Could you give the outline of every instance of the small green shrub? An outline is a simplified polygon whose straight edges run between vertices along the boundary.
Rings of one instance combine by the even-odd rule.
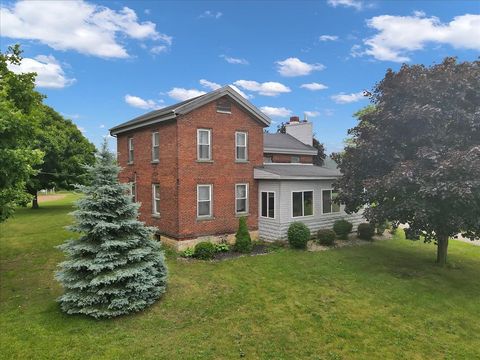
[[[381,236],[382,235],[383,235],[385,231],[388,227],[389,225],[387,221],[384,221],[384,222],[377,225],[376,228],[376,234]]]
[[[375,233],[375,226],[371,224],[367,223],[362,223],[358,225],[357,232],[359,238],[365,240],[372,240],[372,238]]]
[[[251,252],[253,247],[250,235],[248,229],[245,217],[240,217],[239,222],[239,226],[238,230],[236,234],[236,239],[235,243],[234,248],[235,251],[243,253],[247,253]]]
[[[333,245],[336,237],[336,233],[332,230],[328,229],[319,229],[317,233],[317,240],[320,244],[324,245],[329,246]]]
[[[194,256],[195,252],[196,251],[192,248],[188,248],[181,252],[180,251],[180,256],[186,258],[190,258]]]
[[[215,250],[215,246],[213,243],[204,241],[206,242],[201,242],[199,243],[195,246],[194,257],[200,259],[204,260],[208,260],[213,259],[214,256],[216,252]]]
[[[228,252],[230,250],[230,246],[226,243],[217,243],[219,244],[214,244],[216,253],[217,252]]]
[[[352,223],[344,219],[340,220],[334,221],[333,230],[337,236],[341,239],[347,240],[348,238],[349,233],[352,231],[353,225]]]
[[[310,240],[311,236],[309,228],[305,224],[301,222],[294,222],[290,224],[287,234],[288,240],[291,247],[294,248],[302,249],[306,248],[307,242]]]

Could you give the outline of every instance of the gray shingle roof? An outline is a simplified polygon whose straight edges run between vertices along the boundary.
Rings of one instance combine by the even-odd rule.
[[[254,168],[254,179],[279,179],[304,180],[327,179],[335,179],[342,175],[338,169],[333,169],[312,165],[301,164],[283,165],[265,164],[264,166]]]
[[[312,146],[307,145],[300,141],[294,137],[288,134],[277,133],[275,134],[264,133],[264,152],[296,154],[317,155],[317,149]]]

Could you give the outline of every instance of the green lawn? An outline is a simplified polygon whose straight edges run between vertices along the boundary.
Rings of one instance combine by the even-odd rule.
[[[398,239],[380,242],[365,246],[313,253],[283,249],[264,256],[245,257],[217,263],[187,262],[170,256],[168,261],[170,276],[168,291],[164,297],[145,312],[112,320],[99,321],[79,316],[66,316],[60,311],[55,299],[62,291],[53,278],[54,268],[64,255],[53,246],[63,242],[70,234],[63,227],[72,220],[68,215],[74,195],[68,195],[66,199],[42,204],[40,210],[20,209],[13,218],[0,226],[0,342],[0,358],[9,359],[118,359],[141,358],[164,359],[219,359],[234,358],[258,359],[480,359],[480,247],[456,241],[450,243],[450,266],[444,269],[434,265],[435,249],[432,245]]]

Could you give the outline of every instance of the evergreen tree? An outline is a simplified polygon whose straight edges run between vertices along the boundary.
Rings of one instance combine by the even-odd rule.
[[[87,168],[91,179],[91,186],[77,186],[85,195],[76,204],[78,209],[72,213],[77,221],[69,230],[82,234],[78,239],[72,239],[59,246],[67,255],[67,260],[60,264],[56,277],[65,288],[65,292],[58,300],[63,311],[69,314],[85,314],[96,318],[113,317],[141,310],[155,302],[165,292],[167,272],[163,252],[159,243],[152,239],[154,228],[147,227],[137,219],[139,205],[131,201],[131,197],[127,193],[127,186],[118,182],[119,167],[115,163],[114,156],[109,152],[105,141],[94,166]]]

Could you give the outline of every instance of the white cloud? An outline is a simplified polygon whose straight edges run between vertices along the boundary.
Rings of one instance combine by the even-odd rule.
[[[304,112],[306,116],[311,117],[315,117],[319,115],[320,113],[317,111],[306,111]]]
[[[180,88],[174,87],[176,88],[171,89],[167,94],[172,98],[176,100],[181,101],[187,100],[198,96],[206,94],[206,92],[200,90],[194,89],[190,89]]]
[[[352,7],[356,9],[356,10],[360,10],[363,8],[363,4],[362,1],[358,0],[328,0],[328,4],[333,7],[341,6],[344,7]]]
[[[103,128],[105,128],[105,126],[106,125],[102,124],[98,127]]]
[[[23,58],[20,65],[15,65],[9,64],[8,66],[10,70],[16,73],[26,73],[33,72],[37,73],[36,80],[35,79],[36,86],[46,88],[63,88],[72,84],[75,80],[75,79],[67,77],[59,62],[52,56],[39,55],[34,58]]]
[[[235,64],[248,65],[249,63],[246,59],[240,58],[230,57],[222,54],[222,55],[219,56],[224,59],[227,62],[231,64]]]
[[[293,58],[288,58],[282,61],[276,61],[278,71],[282,76],[291,77],[307,75],[314,71],[322,70],[326,67],[322,64],[309,64],[301,61],[300,59],[291,57]]]
[[[299,87],[307,89],[312,91],[323,90],[329,88],[325,85],[320,83],[312,82],[313,83],[309,83],[303,84]]]
[[[291,89],[284,85],[280,83],[276,82],[268,82],[260,83],[255,81],[245,80],[237,80],[233,84],[245,90],[257,92],[261,95],[268,96],[276,96],[282,93],[286,93],[291,92]]]
[[[364,99],[364,96],[362,91],[358,92],[349,94],[341,93],[334,95],[331,96],[331,99],[335,101],[336,103],[340,104],[344,104],[356,102],[360,101],[360,100]]]
[[[246,99],[249,99],[253,97],[254,96],[249,95],[245,93],[236,86],[232,84],[228,85],[235,90],[237,92],[243,97]]]
[[[427,43],[446,44],[458,49],[465,49],[480,50],[480,15],[467,14],[455,17],[448,23],[442,23],[437,17],[423,17],[426,15],[421,12],[415,12],[413,16],[397,16],[385,15],[377,16],[367,20],[367,25],[379,32],[374,36],[364,40],[365,50],[360,52],[360,47],[355,47],[351,52],[352,56],[369,55],[379,60],[385,61],[404,62],[410,61],[409,52],[420,50],[424,48]]]
[[[338,40],[338,36],[334,35],[322,35],[320,36],[319,37],[319,41],[334,41]]]
[[[154,23],[149,21],[139,22],[135,11],[127,7],[117,11],[104,6],[88,3],[82,0],[73,0],[71,1],[18,1],[13,6],[0,6],[0,33],[5,37],[16,39],[36,40],[57,50],[72,50],[85,54],[108,58],[125,58],[129,55],[122,42],[118,41],[118,38],[130,38],[140,40],[150,40],[159,41],[169,46],[172,42],[172,37],[158,32]]]
[[[83,133],[86,133],[87,132],[84,127],[83,127],[76,125],[79,131]]]
[[[216,90],[222,87],[220,84],[206,80],[207,79],[201,79],[199,82],[202,86],[207,88],[211,90]]]
[[[265,106],[260,108],[260,110],[268,116],[275,117],[287,117],[291,115],[292,111],[284,107],[275,107]]]
[[[146,100],[140,97],[127,94],[124,98],[125,102],[131,106],[138,108],[145,109],[157,109],[163,107],[156,102],[157,101],[151,100]]]
[[[224,14],[222,13],[217,11],[217,12],[209,10],[205,10],[199,17],[200,18],[211,18],[218,19]]]
[[[150,52],[157,55],[158,54],[163,53],[168,51],[169,47],[165,45],[156,45],[158,46],[153,46],[150,50]]]

